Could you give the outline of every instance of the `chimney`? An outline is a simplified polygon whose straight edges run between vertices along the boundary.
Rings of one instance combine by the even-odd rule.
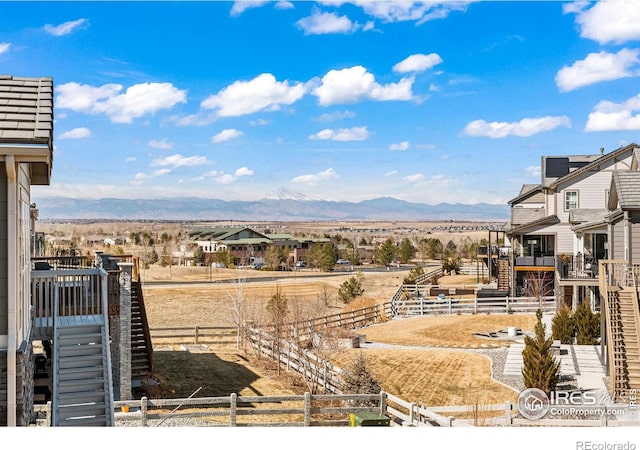
[[[601,146],[600,151],[601,156],[604,155],[604,148],[602,147]]]

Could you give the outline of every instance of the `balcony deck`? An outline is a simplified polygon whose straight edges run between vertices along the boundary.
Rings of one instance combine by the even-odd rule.
[[[78,321],[89,320],[90,317],[103,317],[107,294],[107,272],[98,268],[91,269],[45,270],[35,270],[31,272],[31,301],[33,312],[33,339],[52,339],[55,320]]]

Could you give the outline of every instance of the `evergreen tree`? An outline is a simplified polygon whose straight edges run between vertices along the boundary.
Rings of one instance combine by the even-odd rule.
[[[344,282],[343,282],[338,291],[338,296],[340,300],[344,303],[349,303],[354,299],[360,296],[364,293],[364,289],[362,286],[362,281],[363,277],[362,273],[358,273],[357,276],[353,276]]]
[[[545,336],[545,327],[542,321],[542,313],[539,308],[536,313],[537,321],[535,328],[535,337],[525,336],[525,347],[522,354],[524,366],[522,370],[522,374],[524,379],[524,384],[526,388],[537,388],[548,394],[555,389],[559,379],[559,363],[554,357],[551,351],[553,339]]]
[[[588,302],[582,302],[577,308],[573,316],[573,320],[575,325],[576,339],[576,344],[581,345],[593,345],[597,344],[600,333],[600,317],[599,313],[593,313]]]
[[[403,280],[403,284],[411,285],[416,284],[416,281],[419,276],[424,274],[424,271],[422,267],[415,267],[410,270],[408,274]]]
[[[563,344],[573,344],[576,331],[571,309],[567,305],[563,305],[554,317],[552,321],[552,340],[559,340]]]
[[[380,245],[376,251],[376,261],[381,265],[388,265],[396,258],[397,247],[391,238],[389,238],[381,245]]]
[[[402,263],[407,263],[415,257],[417,250],[408,238],[404,238],[401,242],[397,252],[399,258]]]
[[[377,394],[381,392],[381,387],[370,372],[367,361],[361,351],[357,357],[350,362],[344,369],[343,379],[345,383],[344,394]],[[357,406],[366,406],[366,402],[359,401]]]

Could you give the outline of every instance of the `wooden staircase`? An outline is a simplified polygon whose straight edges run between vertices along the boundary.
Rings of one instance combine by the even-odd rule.
[[[131,283],[132,290],[131,307],[131,372],[132,380],[144,381],[148,379],[153,369],[153,362],[152,347],[144,302],[142,287],[139,280]]]
[[[100,315],[58,317],[54,329],[52,419],[52,426],[114,426],[113,399],[109,339],[105,317]]]
[[[614,401],[628,402],[631,389],[640,390],[640,340],[638,322],[638,296],[636,288],[610,289],[608,297],[608,325],[611,331],[610,336],[612,341],[609,346],[610,356],[612,363],[610,374]]]
[[[509,291],[510,283],[510,273],[509,269],[510,265],[508,260],[503,258],[498,260],[497,265],[497,289],[500,290]]]

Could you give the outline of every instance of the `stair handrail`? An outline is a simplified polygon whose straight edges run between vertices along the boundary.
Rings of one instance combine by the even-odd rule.
[[[608,368],[610,375],[610,390],[614,396],[615,394],[615,344],[612,327],[613,323],[611,299],[610,297],[609,286],[612,268],[614,263],[612,261],[602,260],[599,263],[599,287],[600,293],[604,306],[603,311],[606,315],[605,319],[606,329],[607,351]]]
[[[113,381],[109,335],[108,292],[108,272],[101,268],[99,270],[101,282],[101,292],[102,314],[104,321],[104,325],[103,348],[106,367],[106,391],[108,394],[108,399],[105,399],[105,411],[107,422],[106,426],[115,426]]]
[[[133,257],[132,282],[138,283],[138,303],[141,319],[142,321],[143,333],[148,356],[149,370],[153,373],[153,348],[150,330],[146,312],[140,275],[139,266],[139,257]]]
[[[640,265],[631,265],[630,268],[631,276],[633,280],[633,305],[632,305],[634,313],[635,325],[637,339],[636,340],[636,345],[640,355],[640,306],[639,302],[638,281],[638,275],[637,273],[640,269]]]
[[[58,349],[59,341],[57,334],[58,334],[59,300],[59,289],[54,289],[53,301],[52,324],[54,338],[53,343],[55,347],[53,351],[52,373],[53,377],[52,384],[52,398],[51,421],[51,426],[56,426],[58,422],[58,407],[59,375],[59,353]]]

